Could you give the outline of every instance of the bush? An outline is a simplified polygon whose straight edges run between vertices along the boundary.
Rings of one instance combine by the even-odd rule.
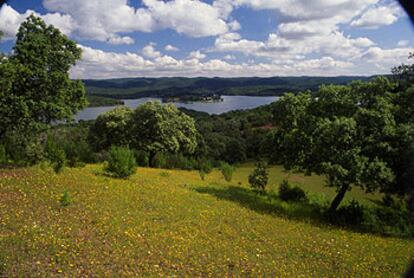
[[[264,192],[266,188],[266,186],[268,182],[268,177],[267,164],[264,162],[257,162],[256,167],[253,171],[249,176],[248,179],[249,183],[254,190],[258,190],[262,192]]]
[[[108,157],[108,163],[106,167],[105,166],[105,171],[112,174],[116,177],[122,178],[126,178],[135,173],[136,169],[136,163],[134,155],[132,151],[127,148],[119,147],[111,147]]]
[[[63,207],[69,206],[71,204],[71,200],[69,192],[66,189],[63,194],[61,196],[59,202],[60,200],[60,205]]]
[[[134,153],[135,159],[138,166],[143,167],[148,167],[149,165],[149,158],[148,153],[144,152],[146,151],[139,150],[135,150]]]
[[[54,161],[52,161],[53,163],[53,168],[55,172],[55,173],[59,173],[62,171],[66,164],[66,157],[65,152],[61,149],[57,149],[55,153]]]
[[[65,151],[61,148],[50,138],[48,138],[48,139],[45,146],[45,155],[52,165],[54,170],[56,173],[60,173],[63,169],[66,164],[66,156]]]
[[[164,168],[164,169],[168,168],[167,165],[167,157],[164,153],[160,152],[159,152],[155,154],[151,161],[151,166],[155,168]]]
[[[178,154],[170,154],[166,156],[166,168],[172,169],[176,169],[191,170],[194,168],[194,162],[180,153],[176,153]]]
[[[300,187],[294,186],[292,187],[287,180],[283,180],[279,188],[279,198],[285,201],[297,201],[306,200],[306,193]]]
[[[226,181],[230,182],[232,179],[233,174],[235,170],[235,168],[231,165],[225,162],[222,162],[220,168],[221,172],[223,175]]]
[[[208,174],[212,172],[213,168],[213,166],[210,160],[199,160],[198,159],[196,168],[200,171],[201,171],[205,174]]]
[[[333,221],[338,224],[355,226],[359,225],[363,222],[364,216],[364,207],[355,200],[353,200],[346,205],[339,208],[334,214],[330,216]]]

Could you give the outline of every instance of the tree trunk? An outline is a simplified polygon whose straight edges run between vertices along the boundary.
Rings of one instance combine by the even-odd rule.
[[[329,210],[332,213],[334,213],[343,199],[350,185],[348,184],[346,184],[342,186],[332,202],[330,207]]]

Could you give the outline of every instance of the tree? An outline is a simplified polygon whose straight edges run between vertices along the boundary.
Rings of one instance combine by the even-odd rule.
[[[398,125],[395,119],[394,91],[395,85],[386,78],[378,78],[370,82],[356,82],[348,86],[341,86],[333,85],[321,87],[318,92],[312,95],[308,93],[300,94],[296,96],[291,94],[281,98],[276,105],[275,121],[279,128],[275,136],[277,151],[282,157],[282,161],[286,168],[298,167],[309,174],[313,172],[327,177],[327,185],[338,189],[338,193],[332,202],[330,208],[331,212],[335,211],[343,199],[347,191],[354,186],[359,186],[368,192],[383,191],[387,188],[395,186],[395,169],[391,163],[395,154],[399,151],[397,142],[399,142]]]
[[[47,26],[41,18],[31,15],[20,26],[12,55],[0,63],[0,141],[8,134],[14,133],[21,137],[31,138],[33,134],[44,128],[53,121],[70,120],[73,114],[86,105],[85,90],[81,81],[72,81],[69,77],[69,70],[81,56],[81,50],[74,41],[70,40],[57,29],[51,25]]]
[[[131,122],[133,111],[129,107],[121,106],[102,114],[98,116],[94,123],[90,128],[88,138],[92,146],[97,150],[101,150],[106,149],[113,145],[118,146],[128,146],[131,141],[131,134],[129,130]]]
[[[149,102],[137,107],[133,113],[131,119],[130,131],[131,137],[131,144],[134,148],[148,152],[150,156],[150,161],[157,152],[165,152],[191,154],[196,150],[197,144],[197,132],[193,118],[190,117],[180,111],[174,106],[170,104],[162,106],[160,102]]]
[[[256,165],[256,167],[253,172],[249,175],[248,179],[249,183],[253,189],[256,189],[264,193],[268,182],[268,176],[267,163],[263,162],[264,161],[259,161]]]

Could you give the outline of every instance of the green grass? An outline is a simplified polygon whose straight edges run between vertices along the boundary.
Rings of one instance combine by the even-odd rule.
[[[130,179],[112,179],[102,174],[102,165],[89,165],[84,168],[66,169],[59,175],[39,167],[1,171],[0,179],[0,276],[105,276],[109,277],[128,276],[195,276],[220,277],[224,276],[314,277],[338,276],[381,277],[399,277],[414,257],[414,243],[409,240],[358,233],[323,224],[314,223],[305,219],[295,219],[284,213],[283,208],[293,210],[287,203],[278,203],[276,209],[262,196],[252,195],[247,184],[247,175],[252,171],[250,167],[241,168],[236,171],[232,182],[226,182],[216,169],[202,182],[197,171],[160,170],[141,167]],[[319,177],[306,177],[291,174],[289,178],[310,192],[321,192],[330,197],[334,192],[322,186],[323,180]],[[270,189],[276,190],[279,183],[287,174],[279,168],[271,168]],[[354,198],[370,202],[362,192],[356,190],[348,193]],[[70,204],[61,207],[60,200],[65,191],[70,195]]]

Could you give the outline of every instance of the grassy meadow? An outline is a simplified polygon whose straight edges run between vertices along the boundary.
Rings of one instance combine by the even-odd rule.
[[[231,182],[226,182],[216,169],[202,181],[197,171],[168,170],[145,168],[138,168],[137,173],[128,179],[115,179],[105,176],[102,171],[102,165],[88,165],[83,168],[67,168],[57,176],[50,168],[40,167],[0,170],[0,276],[97,276],[115,277],[137,275],[141,276],[244,277],[399,277],[404,273],[409,263],[414,257],[414,241],[359,233],[314,221],[306,215],[309,210],[299,205],[284,203],[271,195],[261,196],[251,192],[246,179],[252,168],[248,166],[239,168]],[[335,190],[323,186],[323,178],[315,176],[309,177],[285,172],[279,167],[270,168],[270,181],[269,190],[277,192],[277,187],[282,179],[288,177],[291,182],[304,188],[310,194],[324,194],[329,201]],[[347,200],[354,198],[367,204],[379,197],[354,190],[348,193]],[[62,195],[66,191],[68,196],[67,206],[62,206]]]

